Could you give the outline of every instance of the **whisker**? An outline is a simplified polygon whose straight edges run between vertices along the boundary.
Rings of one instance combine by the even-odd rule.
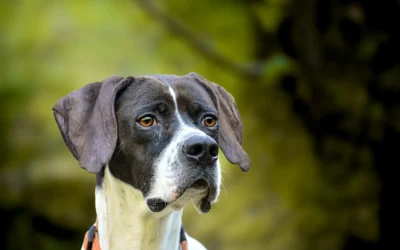
[[[124,146],[124,143],[122,142],[117,142],[120,144],[118,145],[119,149],[117,153],[116,152],[116,157],[119,157],[117,156],[121,153],[122,149],[122,146]]]
[[[224,166],[225,165],[220,164],[220,169],[222,173],[226,173],[225,172],[224,168],[223,170]]]
[[[227,195],[228,193],[228,192],[223,182],[221,180],[221,185],[224,190]]]

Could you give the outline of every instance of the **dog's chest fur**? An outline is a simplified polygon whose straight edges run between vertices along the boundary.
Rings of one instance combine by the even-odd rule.
[[[181,218],[182,210],[175,211],[167,215],[162,215],[151,213],[145,204],[142,193],[112,176],[106,167],[104,176],[103,185],[96,187],[96,207],[98,219],[100,243],[104,250],[109,249],[178,249],[179,245],[179,231],[181,224]]]

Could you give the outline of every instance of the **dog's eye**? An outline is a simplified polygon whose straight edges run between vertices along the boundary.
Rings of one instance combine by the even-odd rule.
[[[150,127],[157,123],[156,122],[154,118],[149,116],[145,116],[145,117],[140,118],[138,121],[139,124],[144,127]]]
[[[203,118],[202,122],[205,126],[210,127],[214,127],[217,123],[217,119],[215,117],[211,116],[205,116],[207,117]]]

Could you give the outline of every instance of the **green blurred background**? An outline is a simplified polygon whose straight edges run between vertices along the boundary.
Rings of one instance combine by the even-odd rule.
[[[1,0],[0,8],[0,249],[79,249],[85,232],[95,219],[94,198],[95,177],[80,169],[64,144],[50,110],[58,99],[85,84],[103,79],[111,75],[136,75],[162,73],[182,75],[194,71],[223,86],[234,95],[244,122],[244,146],[253,161],[250,173],[242,173],[239,168],[223,160],[223,185],[219,203],[206,215],[198,215],[191,206],[185,210],[184,223],[187,230],[210,249],[334,250],[345,249],[392,249],[397,244],[399,207],[396,203],[399,187],[395,170],[400,164],[397,156],[400,127],[400,85],[399,40],[400,1],[312,0],[204,0],[200,1],[168,0],[149,1],[143,0],[73,0],[67,1],[31,0]]]

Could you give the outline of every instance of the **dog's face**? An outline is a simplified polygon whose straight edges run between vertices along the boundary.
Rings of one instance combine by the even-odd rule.
[[[218,152],[220,147],[230,162],[241,165],[242,170],[247,171],[249,167],[249,158],[240,145],[242,128],[240,118],[233,99],[223,88],[193,73],[185,76],[159,75],[123,78],[117,77],[108,78],[104,82],[90,84],[60,100],[54,107],[55,117],[67,145],[82,167],[97,174],[97,185],[102,186],[102,177],[106,164],[113,176],[141,191],[149,209],[153,212],[168,211],[180,209],[191,201],[200,212],[207,212],[218,197],[221,179]]]
[[[203,211],[207,209],[207,204],[215,201],[219,193],[220,175],[217,140],[219,128],[217,108],[207,92],[198,84],[180,78],[160,76],[137,79],[140,83],[136,86],[131,84],[121,93],[116,102],[116,115],[118,126],[118,137],[117,148],[109,164],[111,173],[116,177],[142,191],[150,208],[154,211],[160,211],[167,205],[175,202],[187,191],[196,205],[199,209],[202,203]],[[182,199],[178,204],[183,205],[187,199]]]

